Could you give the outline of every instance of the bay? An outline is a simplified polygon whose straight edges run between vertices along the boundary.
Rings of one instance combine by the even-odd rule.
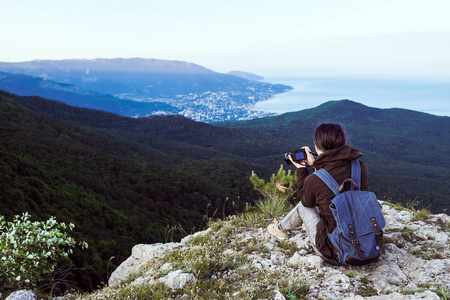
[[[254,109],[269,112],[281,113],[301,110],[314,107],[331,100],[337,100],[348,99],[368,106],[380,108],[404,108],[423,112],[441,116],[450,116],[450,82],[399,80],[360,78],[313,78],[293,77],[271,76],[264,79],[266,82],[286,84],[292,86],[294,89],[288,92],[277,95],[270,99],[256,103]]]

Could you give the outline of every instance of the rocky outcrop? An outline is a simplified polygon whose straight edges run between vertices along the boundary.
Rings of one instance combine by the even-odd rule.
[[[281,242],[269,235],[265,228],[270,220],[263,220],[261,215],[234,216],[225,221],[220,221],[206,230],[186,237],[179,243],[144,245],[138,245],[133,248],[132,254],[112,275],[109,281],[111,288],[121,283],[123,288],[161,283],[173,290],[182,290],[187,283],[194,285],[197,279],[207,277],[212,281],[217,281],[218,287],[222,284],[231,283],[236,284],[235,290],[230,290],[230,298],[253,294],[259,295],[254,286],[258,286],[257,280],[264,281],[270,273],[273,289],[267,284],[262,285],[269,290],[269,299],[287,299],[280,281],[300,279],[306,287],[303,293],[305,299],[440,299],[439,295],[448,297],[450,293],[450,218],[446,214],[422,216],[423,221],[417,219],[417,212],[408,211],[383,203],[383,210],[386,220],[385,237],[386,253],[377,262],[360,267],[332,266],[316,255],[310,245],[305,231],[301,228],[292,232],[287,242]],[[253,281],[247,281],[248,274],[254,277]],[[204,263],[205,267],[193,267]],[[216,267],[223,263],[227,267]],[[207,273],[201,268],[209,268]]]
[[[159,243],[155,244],[147,245],[143,244],[139,244],[133,247],[131,255],[128,259],[123,262],[119,266],[111,275],[108,282],[109,285],[113,285],[125,279],[134,271],[138,270],[140,266],[147,262],[151,261],[151,259],[155,257],[159,257],[163,256],[166,252],[172,249],[181,245],[180,243],[167,243],[165,244]]]

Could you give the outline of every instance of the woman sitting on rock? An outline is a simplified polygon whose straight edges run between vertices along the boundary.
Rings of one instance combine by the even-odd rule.
[[[327,261],[332,263],[336,261],[337,249],[334,248],[327,236],[330,233],[336,228],[336,222],[329,207],[335,195],[331,189],[317,176],[309,175],[306,163],[311,166],[316,170],[323,168],[340,184],[346,179],[351,177],[351,161],[361,156],[363,154],[350,146],[346,145],[346,136],[343,129],[339,124],[329,123],[322,123],[315,129],[314,138],[315,149],[318,155],[316,160],[307,145],[301,148],[306,150],[307,158],[299,163],[294,161],[290,155],[289,157],[296,168],[299,198],[302,199],[295,208],[289,212],[285,218],[268,226],[268,231],[273,235],[280,239],[285,239],[289,236],[286,232],[304,224],[306,230],[313,247],[316,252]],[[365,163],[360,160],[361,168],[361,185],[359,189],[364,191],[368,191],[368,169]]]

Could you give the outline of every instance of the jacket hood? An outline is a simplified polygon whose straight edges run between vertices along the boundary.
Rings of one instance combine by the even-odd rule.
[[[317,169],[325,168],[323,167],[327,166],[332,166],[341,164],[343,162],[350,161],[358,158],[362,156],[363,154],[349,145],[345,145],[341,147],[336,149],[326,151],[319,156],[315,161],[312,166]]]

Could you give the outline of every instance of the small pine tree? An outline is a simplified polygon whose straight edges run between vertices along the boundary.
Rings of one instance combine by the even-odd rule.
[[[254,202],[263,213],[272,218],[277,218],[279,215],[288,210],[289,206],[289,202],[294,196],[296,192],[296,174],[291,174],[291,170],[285,171],[282,164],[277,173],[272,175],[269,182],[265,182],[264,179],[259,178],[253,171],[250,180],[253,184],[254,189],[262,194],[263,198]]]

